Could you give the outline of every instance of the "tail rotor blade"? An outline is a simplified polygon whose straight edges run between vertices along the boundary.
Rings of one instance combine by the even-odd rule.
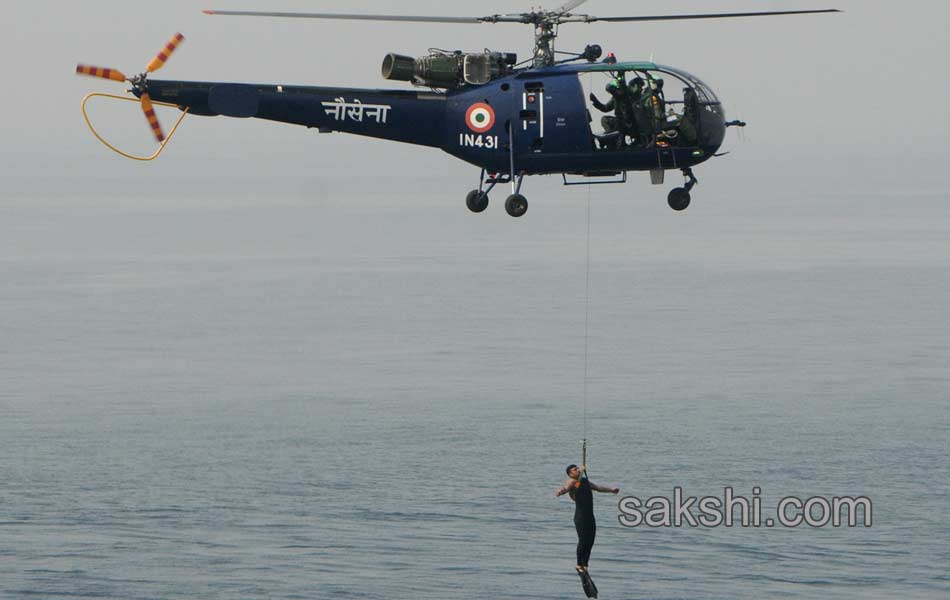
[[[122,82],[126,80],[126,76],[122,72],[115,69],[104,68],[80,64],[78,64],[76,68],[76,73],[79,74]]]
[[[148,64],[146,68],[147,72],[151,73],[162,67],[171,55],[184,40],[184,36],[180,33],[176,33],[166,45]]]
[[[159,122],[152,103],[147,92],[143,92],[140,99],[142,109],[148,121],[156,140],[160,143],[164,141],[165,137]]]

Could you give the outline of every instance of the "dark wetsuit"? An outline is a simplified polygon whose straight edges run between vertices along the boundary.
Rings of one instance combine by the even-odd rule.
[[[594,544],[596,532],[596,524],[593,509],[593,496],[589,480],[585,476],[579,480],[580,484],[575,490],[573,497],[575,504],[574,522],[578,537],[577,551],[577,565],[586,567]]]

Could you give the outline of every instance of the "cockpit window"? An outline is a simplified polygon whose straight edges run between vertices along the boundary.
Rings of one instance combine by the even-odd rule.
[[[708,85],[695,76],[686,72],[672,67],[657,65],[659,71],[673,75],[680,79],[689,85],[694,89],[701,104],[719,104],[720,100]]]
[[[583,78],[581,83],[587,86],[588,111],[592,137],[596,148],[607,151],[634,148],[696,147],[700,141],[702,124],[700,112],[705,104],[707,110],[713,110],[719,102],[706,85],[684,73],[668,71],[650,64],[648,68],[621,69]]]

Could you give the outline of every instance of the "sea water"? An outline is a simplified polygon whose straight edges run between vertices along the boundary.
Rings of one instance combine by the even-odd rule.
[[[468,214],[459,198],[334,197],[312,202],[5,200],[0,215],[0,596],[12,598],[479,598],[577,598],[571,501],[553,496],[587,436],[591,481],[621,488],[621,495],[595,495],[598,530],[590,568],[603,598],[943,598],[950,595],[950,318],[950,207],[945,196],[788,197],[768,204],[695,196],[689,212],[675,215],[657,198],[632,201],[629,185],[624,192],[595,192],[591,210],[591,265],[587,303],[586,193],[530,195],[531,209],[521,221],[505,216],[498,192],[486,214]],[[617,502],[623,497],[670,496],[677,485],[688,495],[721,495],[726,485],[749,497],[756,486],[768,512],[782,496],[867,496],[873,503],[872,527],[662,528],[620,526]]]

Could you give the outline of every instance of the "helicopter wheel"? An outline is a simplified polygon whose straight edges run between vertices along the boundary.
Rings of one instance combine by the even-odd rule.
[[[487,209],[489,202],[489,198],[487,193],[476,190],[471,190],[466,197],[466,204],[469,210],[475,213],[480,213]]]
[[[675,211],[684,211],[689,205],[691,200],[690,193],[684,188],[675,188],[668,194],[668,205]]]
[[[512,194],[505,200],[505,208],[508,214],[513,217],[521,217],[527,212],[528,206],[528,201],[522,194]]]

